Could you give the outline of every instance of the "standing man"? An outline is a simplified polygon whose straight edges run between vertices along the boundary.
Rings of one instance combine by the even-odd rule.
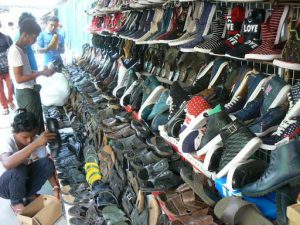
[[[13,101],[13,88],[11,80],[9,75],[9,71],[7,57],[7,52],[9,48],[12,44],[12,40],[9,36],[4,34],[0,31],[0,102],[3,109],[3,115],[5,115],[9,114],[9,108],[7,107],[11,106],[10,107],[13,111],[15,107]],[[6,96],[3,83],[5,83],[7,88],[8,95],[6,98]],[[1,21],[0,23],[0,29],[2,26]]]
[[[37,71],[33,72],[31,68],[27,54],[25,52],[25,46],[35,44],[37,37],[41,31],[40,27],[35,20],[29,19],[24,19],[20,26],[20,35],[16,43],[11,46],[8,52],[8,61],[10,73],[13,79],[16,90],[16,99],[19,107],[24,108],[28,111],[34,113],[38,121],[38,125],[36,129],[36,134],[41,134],[44,130],[44,125],[43,118],[41,101],[39,92],[40,86],[36,84],[36,78],[41,75],[51,76],[53,72],[47,68],[45,68],[41,71]]]
[[[45,31],[41,32],[39,36],[38,37],[38,50],[40,53],[44,53],[44,66],[47,66],[49,62],[50,63],[54,61],[60,61],[62,64],[63,62],[60,54],[64,53],[65,49],[64,44],[64,39],[58,31],[59,19],[55,16],[53,16],[48,19],[47,24]]]

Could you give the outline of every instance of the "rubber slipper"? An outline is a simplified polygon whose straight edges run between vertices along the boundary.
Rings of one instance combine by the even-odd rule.
[[[224,222],[229,224],[230,225],[254,225],[252,224],[259,225],[273,225],[273,223],[272,223],[262,215],[257,207],[253,204],[243,200],[239,197],[228,197],[220,200],[216,205],[214,209],[214,212],[217,217],[218,218]]]

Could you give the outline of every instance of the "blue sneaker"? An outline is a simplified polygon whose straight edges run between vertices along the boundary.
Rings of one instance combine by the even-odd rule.
[[[232,114],[240,120],[244,121],[252,119],[259,117],[260,113],[260,109],[262,105],[263,100],[263,96],[260,95],[252,101],[248,102],[244,108]]]
[[[249,125],[249,129],[259,137],[264,136],[276,130],[280,123],[284,118],[286,114],[287,111],[286,108],[282,107],[278,107],[270,109],[269,110],[266,114],[259,118],[258,118],[253,122]]]
[[[158,127],[162,125],[165,125],[168,121],[168,113],[166,112],[164,113],[163,113],[156,115],[153,119],[151,123],[151,130],[156,133],[160,131],[159,130]]]
[[[167,100],[170,94],[170,91],[168,90],[166,90],[162,92],[157,102],[154,106],[152,110],[147,119],[148,121],[153,119],[155,116],[168,110],[169,108],[168,103],[167,105]]]

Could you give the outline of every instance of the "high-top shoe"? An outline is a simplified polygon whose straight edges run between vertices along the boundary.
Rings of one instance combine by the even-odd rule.
[[[196,1],[198,2],[195,2],[195,7],[192,7],[191,10],[191,14],[187,17],[185,26],[186,28],[185,33],[180,37],[176,39],[168,41],[168,45],[173,46],[184,44],[192,40],[195,35],[197,19],[200,17],[203,9],[203,4],[204,3]]]
[[[267,22],[262,24],[261,26],[262,30],[262,43],[260,46],[244,56],[247,59],[270,60],[273,60],[281,57],[281,53],[282,49],[279,47],[274,46],[279,43],[280,33],[282,29],[283,24],[287,16],[289,10],[289,6],[278,6],[273,8],[272,14],[268,21]]]
[[[216,176],[218,178],[222,177],[227,174],[227,173],[234,163],[239,163],[245,161],[258,149],[261,144],[261,140],[252,133],[244,124],[237,120],[236,120],[226,126],[221,130],[221,134],[222,140],[224,146],[219,165],[218,172]]]
[[[169,106],[167,104],[167,100],[170,94],[170,91],[168,90],[164,90],[161,94],[159,98],[155,104],[152,110],[147,119],[148,121],[153,119],[156,115],[160,114],[168,110],[169,108]]]
[[[244,7],[240,6],[236,6],[231,10],[231,14],[227,16],[227,21],[226,25],[227,29],[227,39],[224,40],[220,46],[210,51],[210,54],[215,55],[219,55],[223,56],[227,51],[235,47],[241,43],[243,42],[243,37],[240,33],[241,28],[243,22],[245,18],[245,11]]]
[[[205,112],[206,112],[211,109],[211,107],[208,103],[203,97],[199,96],[195,96],[190,100],[188,102],[186,110],[186,114],[184,123],[182,127],[181,128],[179,138],[179,142],[178,146],[180,151],[185,152],[193,152],[198,148],[200,143],[196,141],[198,136],[201,132],[201,127],[202,129],[205,124],[205,115],[204,117]]]
[[[184,52],[190,52],[194,51],[194,47],[199,44],[203,41],[203,36],[208,34],[209,29],[211,24],[216,10],[216,6],[208,2],[204,2],[203,12],[202,13],[197,25],[196,35],[195,35],[194,39],[187,43],[182,45],[180,45],[180,50]]]
[[[203,133],[200,144],[199,148],[197,150],[197,155],[200,156],[206,154],[209,149],[213,147],[217,147],[221,142],[221,137],[219,136],[220,132],[220,130],[228,124],[232,122],[232,120],[219,104],[218,106],[217,106],[213,109],[209,111],[208,111],[207,115],[206,128],[202,131]]]
[[[182,88],[178,82],[175,82],[171,85],[170,90],[170,95],[167,101],[167,102],[169,106],[169,117],[167,118],[171,119],[175,114],[183,103],[189,100],[189,97],[187,92]]]
[[[280,67],[289,69],[294,70],[300,70],[300,57],[299,53],[300,43],[300,19],[299,17],[295,30],[290,30],[290,36],[287,42],[286,43],[282,53],[282,59],[274,59],[273,64]]]
[[[225,20],[225,19],[228,15],[228,9],[227,7],[223,7],[222,9],[221,7],[221,13],[220,17],[212,22],[212,30],[211,34],[205,36],[204,39],[205,39],[203,42],[196,46],[194,48],[195,51],[205,53],[209,53],[212,49],[216,49],[218,47],[222,44],[222,37],[224,32]]]
[[[255,197],[264,195],[276,190],[288,184],[294,185],[299,183],[300,179],[300,144],[298,140],[293,140],[288,143],[281,145],[271,152],[271,156],[270,163],[268,168],[259,180],[242,188],[242,195],[247,196]]]
[[[238,73],[237,78],[232,88],[231,89],[231,97],[230,101],[226,104],[224,105],[226,113],[231,113],[236,111],[242,108],[244,105],[246,101],[247,91],[247,85],[249,78],[250,77],[246,75],[252,70],[250,68],[246,66],[243,66],[239,69]]]
[[[242,27],[242,30],[244,39],[244,43],[237,47],[227,52],[226,52],[225,56],[238,59],[243,59],[245,55],[246,54],[254,49],[254,46],[258,46],[260,42],[260,37],[261,23],[263,23],[265,19],[265,10],[263,9],[253,9],[246,20],[245,21]]]
[[[268,110],[266,114],[252,122],[248,125],[249,129],[259,137],[264,136],[276,130],[279,125],[284,118],[286,114],[287,110],[286,107],[279,107],[272,108]]]

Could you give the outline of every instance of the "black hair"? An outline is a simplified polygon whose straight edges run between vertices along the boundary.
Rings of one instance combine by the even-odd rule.
[[[49,21],[57,22],[58,24],[59,20],[58,17],[54,16],[52,16],[48,18],[48,22]]]
[[[30,132],[38,126],[38,122],[34,114],[35,113],[29,112],[25,109],[18,109],[13,121],[12,126],[14,134],[15,133],[26,132]]]
[[[26,19],[25,19],[21,22],[20,29],[20,35],[25,32],[26,33],[30,35],[32,34],[36,34],[38,35],[41,31],[41,29],[37,22],[35,20],[28,18]]]
[[[20,27],[22,22],[26,19],[29,19],[36,20],[34,16],[30,13],[26,12],[23,12],[20,16],[18,22],[18,26]]]

